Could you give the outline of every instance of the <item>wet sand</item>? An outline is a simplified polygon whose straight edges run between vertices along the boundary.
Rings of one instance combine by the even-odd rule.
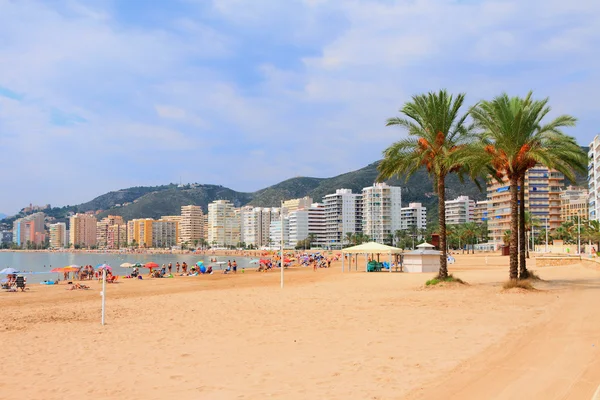
[[[531,293],[502,291],[501,285],[507,276],[507,257],[472,255],[458,255],[450,270],[471,284],[465,288],[423,288],[423,284],[432,274],[342,272],[338,263],[331,269],[294,268],[286,271],[286,286],[282,291],[279,286],[279,272],[201,276],[151,280],[126,280],[107,287],[107,326],[100,326],[100,284],[93,282],[89,291],[66,291],[65,285],[51,286],[34,285],[26,293],[0,293],[3,369],[12,378],[0,381],[2,399],[55,399],[76,398],[99,399],[266,399],[438,399],[442,398],[471,399],[590,399],[600,381],[599,337],[600,327],[600,273],[590,264],[535,269],[545,281],[536,285],[541,290]]]

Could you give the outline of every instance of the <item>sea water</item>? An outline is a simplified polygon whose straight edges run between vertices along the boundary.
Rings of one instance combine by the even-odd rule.
[[[205,266],[211,265],[216,273],[227,267],[223,264],[219,265],[210,261],[215,258],[219,262],[237,261],[238,273],[243,268],[256,268],[256,265],[249,265],[251,258],[236,256],[223,256],[188,254],[141,254],[119,253],[80,253],[58,252],[0,252],[0,270],[11,267],[25,273],[30,272],[34,273],[25,275],[29,283],[37,283],[49,279],[55,279],[59,276],[62,281],[62,274],[49,273],[50,269],[72,265],[84,266],[89,265],[96,266],[100,264],[106,264],[112,267],[113,275],[127,275],[131,273],[132,268],[121,268],[120,265],[127,262],[133,264],[137,263],[144,264],[150,262],[154,262],[160,265],[172,263],[172,272],[175,273],[176,269],[175,264],[186,262],[188,266],[188,270],[199,261],[203,261]],[[142,268],[141,271],[144,275],[147,270]],[[0,279],[6,277],[0,275]]]

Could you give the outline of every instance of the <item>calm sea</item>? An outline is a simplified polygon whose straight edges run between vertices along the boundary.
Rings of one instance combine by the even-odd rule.
[[[227,266],[210,263],[211,258],[226,262],[236,260],[239,270],[243,267],[256,269],[256,265],[248,265],[251,258],[230,256],[199,255],[189,254],[184,255],[178,254],[105,254],[65,253],[47,253],[37,252],[33,253],[19,252],[0,252],[0,270],[8,267],[12,267],[22,272],[47,272],[53,268],[71,265],[96,265],[105,263],[113,267],[113,273],[117,275],[126,275],[130,273],[131,269],[122,268],[118,266],[126,262],[143,264],[151,261],[160,265],[172,262],[175,273],[175,262],[181,263],[185,261],[190,267],[202,259],[205,265],[213,265],[213,269],[218,270]],[[47,273],[49,274],[36,274],[26,275],[28,282],[34,283],[49,279],[55,279],[57,274]],[[0,279],[5,277],[0,275]]]

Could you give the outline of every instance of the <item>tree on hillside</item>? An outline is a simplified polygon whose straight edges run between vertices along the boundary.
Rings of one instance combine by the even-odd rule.
[[[562,133],[561,128],[574,126],[576,121],[574,117],[566,115],[560,116],[546,124],[542,124],[542,120],[550,111],[547,100],[533,100],[531,91],[525,98],[513,97],[503,94],[490,101],[482,101],[471,109],[470,113],[481,132],[482,159],[488,159],[496,179],[508,178],[511,198],[511,215],[510,264],[509,279],[528,278],[526,266],[525,248],[523,240],[521,258],[518,253],[518,236],[519,228],[525,232],[524,203],[524,196],[519,210],[519,182],[523,188],[524,178],[528,170],[539,163],[563,173],[570,180],[574,180],[574,169],[584,171],[587,160],[586,156],[573,138]],[[519,214],[522,218],[519,224]],[[519,262],[521,267],[519,272]]]
[[[379,171],[378,181],[383,181],[392,177],[405,175],[406,180],[419,169],[424,166],[434,183],[435,191],[438,197],[440,248],[441,252],[438,278],[444,279],[448,277],[447,262],[447,242],[445,214],[445,204],[446,178],[449,174],[463,172],[465,166],[459,155],[464,148],[472,139],[471,129],[466,123],[467,114],[461,115],[461,108],[464,102],[465,94],[460,94],[455,97],[444,90],[435,93],[431,93],[413,96],[411,101],[407,102],[400,111],[403,117],[396,117],[388,119],[387,126],[398,126],[404,128],[408,131],[408,137],[395,142],[384,151],[384,158],[378,167]]]

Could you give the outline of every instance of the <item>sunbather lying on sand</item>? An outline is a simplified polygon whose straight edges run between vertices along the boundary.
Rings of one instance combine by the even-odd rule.
[[[65,290],[87,289],[91,288],[90,287],[86,285],[77,283],[75,283]]]

